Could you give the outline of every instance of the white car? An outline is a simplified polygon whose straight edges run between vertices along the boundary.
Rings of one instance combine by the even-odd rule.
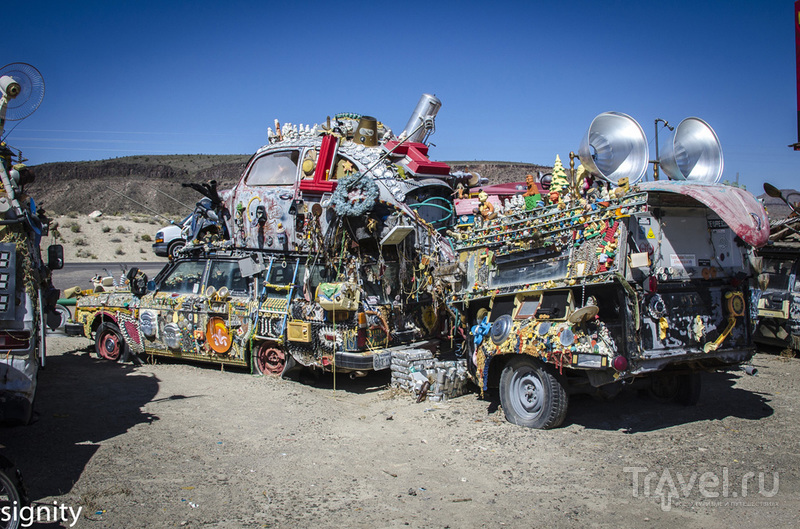
[[[162,228],[156,233],[154,244],[152,246],[153,250],[157,256],[164,256],[174,258],[176,252],[185,246],[186,242],[182,234],[183,229],[188,226],[191,221],[191,214],[178,223],[173,223]]]

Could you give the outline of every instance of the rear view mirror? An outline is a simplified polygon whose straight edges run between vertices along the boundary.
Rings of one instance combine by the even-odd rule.
[[[47,265],[50,270],[59,270],[63,268],[64,264],[64,253],[63,246],[57,244],[55,245],[50,245],[48,248],[48,261]]]

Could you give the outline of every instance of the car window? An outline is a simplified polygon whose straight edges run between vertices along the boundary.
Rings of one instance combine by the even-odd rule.
[[[217,290],[225,286],[231,293],[247,294],[248,290],[248,282],[242,275],[237,262],[225,261],[212,261],[207,285],[212,286]]]
[[[161,291],[177,293],[192,293],[196,294],[200,293],[201,286],[206,263],[203,261],[185,261],[177,264],[175,268],[171,271],[162,279],[160,287]]]
[[[283,151],[267,154],[255,160],[251,167],[246,180],[248,185],[255,186],[282,185],[294,185],[298,170],[299,151],[295,150]]]
[[[766,275],[767,279],[766,287],[769,289],[782,290],[788,290],[790,286],[789,284],[792,262],[782,259],[765,259],[763,264],[762,273]]]
[[[387,303],[392,301],[399,292],[399,264],[396,262],[386,262],[381,265],[376,263],[363,265],[362,269],[363,291],[368,300],[374,300],[379,303]]]

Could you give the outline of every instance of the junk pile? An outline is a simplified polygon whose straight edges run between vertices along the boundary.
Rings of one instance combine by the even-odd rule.
[[[420,402],[426,399],[432,402],[439,402],[462,395],[467,392],[468,371],[465,359],[443,361],[434,359],[433,354],[427,349],[407,349],[393,352],[391,362],[391,382],[392,386],[407,390]]]

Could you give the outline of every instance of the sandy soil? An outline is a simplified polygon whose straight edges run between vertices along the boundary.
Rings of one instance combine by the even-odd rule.
[[[88,353],[89,340],[51,335],[48,339],[48,367],[41,375],[34,425],[0,429],[3,454],[18,463],[37,505],[63,504],[83,510],[76,527],[534,527],[797,527],[800,514],[800,402],[800,360],[760,354],[754,359],[760,375],[751,378],[740,372],[705,375],[700,405],[689,408],[658,402],[630,391],[609,402],[573,397],[565,426],[551,431],[534,431],[507,424],[496,402],[471,394],[443,403],[415,403],[409,396],[388,388],[388,372],[354,380],[324,376],[312,385],[210,367],[162,362],[137,367],[101,361]],[[666,511],[662,500],[670,490],[677,492]],[[747,496],[743,497],[742,479],[748,480]]]
[[[58,234],[57,239],[51,229],[51,235],[42,240],[42,249],[46,252],[46,246],[58,242],[64,246],[65,258],[66,262],[92,262],[131,261],[166,262],[166,258],[156,256],[151,248],[157,231],[168,223],[165,219],[142,215],[109,216],[105,215],[95,218],[84,215],[74,214],[70,216],[59,216],[54,219],[58,224],[56,230]]]

